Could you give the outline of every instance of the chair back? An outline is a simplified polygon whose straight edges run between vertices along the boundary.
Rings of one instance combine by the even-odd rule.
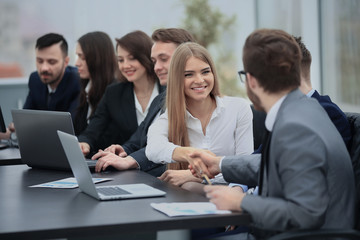
[[[349,151],[354,171],[356,188],[357,203],[356,208],[356,224],[355,228],[360,231],[360,113],[354,113],[346,112],[345,115],[346,115],[351,127],[351,131],[352,137]]]

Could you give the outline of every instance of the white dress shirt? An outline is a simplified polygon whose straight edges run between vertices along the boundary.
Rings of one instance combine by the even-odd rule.
[[[216,97],[216,108],[211,116],[210,121],[206,128],[206,135],[203,134],[202,128],[200,120],[194,117],[188,112],[186,117],[189,138],[191,147],[210,150],[217,155],[223,156],[232,155],[251,154],[253,150],[252,112],[249,103],[242,98],[234,97]],[[146,155],[148,159],[156,163],[169,163],[173,162],[172,155],[175,148],[179,146],[168,141],[168,117],[167,110],[149,127],[146,151]]]
[[[138,125],[144,120],[148,112],[150,106],[154,98],[159,94],[159,90],[158,89],[157,84],[154,84],[154,86],[151,97],[150,98],[146,108],[144,112],[136,96],[135,91],[134,92],[134,96],[136,112]]]

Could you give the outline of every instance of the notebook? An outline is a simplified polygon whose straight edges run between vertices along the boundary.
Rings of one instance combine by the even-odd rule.
[[[58,170],[71,170],[64,151],[57,135],[57,129],[74,135],[73,122],[72,124],[71,114],[67,112],[32,110],[17,109],[11,111],[15,128],[22,162],[33,168],[42,168]],[[96,163],[97,162],[89,159],[86,162],[90,168],[95,168]]]
[[[99,200],[110,200],[121,199],[138,198],[151,197],[164,196],[166,193],[162,191],[145,184],[128,184],[120,185],[104,186],[100,186],[96,187],[92,180],[92,177],[89,169],[84,161],[84,157],[79,146],[77,139],[75,136],[65,133],[61,131],[57,131],[59,138],[64,150],[71,167],[73,173],[76,179],[79,186],[80,190],[89,195]]]

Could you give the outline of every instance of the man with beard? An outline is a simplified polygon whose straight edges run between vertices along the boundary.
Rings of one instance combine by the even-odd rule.
[[[246,86],[248,96],[257,110],[262,110],[267,113],[265,124],[268,133],[261,154],[221,157],[202,152],[192,154],[191,167],[194,175],[206,174],[210,177],[222,172],[225,180],[252,186],[259,185],[259,195],[248,195],[231,188],[220,186],[205,186],[204,190],[210,201],[216,205],[218,209],[247,212],[251,215],[252,221],[249,232],[224,237],[219,239],[263,239],[280,232],[302,229],[351,229],[354,224],[355,187],[351,161],[344,142],[341,136],[318,101],[307,97],[299,90],[300,82],[300,63],[302,56],[299,46],[293,37],[281,30],[260,29],[255,31],[247,38],[243,50],[244,71],[239,72]]]
[[[49,33],[37,39],[35,48],[36,50],[36,63],[37,71],[31,74],[28,82],[29,92],[23,107],[25,109],[42,110],[61,111],[70,112],[74,116],[74,111],[77,106],[77,101],[80,90],[80,85],[78,72],[76,68],[68,65],[69,60],[68,53],[68,45],[63,36],[53,33]]]

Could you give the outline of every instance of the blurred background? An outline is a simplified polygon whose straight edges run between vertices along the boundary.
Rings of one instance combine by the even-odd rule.
[[[295,36],[301,36],[312,55],[311,77],[313,85],[320,93],[328,95],[346,112],[360,112],[360,1],[356,0],[150,0],[22,0],[0,0],[0,104],[7,125],[12,121],[10,110],[14,108],[22,108],[27,94],[27,84],[30,73],[36,70],[35,61],[35,42],[38,37],[49,32],[61,33],[67,39],[69,46],[70,65],[74,65],[76,40],[88,31],[105,31],[114,40],[133,30],[141,30],[151,35],[156,28],[182,27],[192,32],[199,42],[209,49],[216,63],[221,83],[222,94],[246,97],[244,86],[241,85],[236,72],[242,69],[242,48],[246,38],[253,30],[260,28],[275,28],[284,30]]]

